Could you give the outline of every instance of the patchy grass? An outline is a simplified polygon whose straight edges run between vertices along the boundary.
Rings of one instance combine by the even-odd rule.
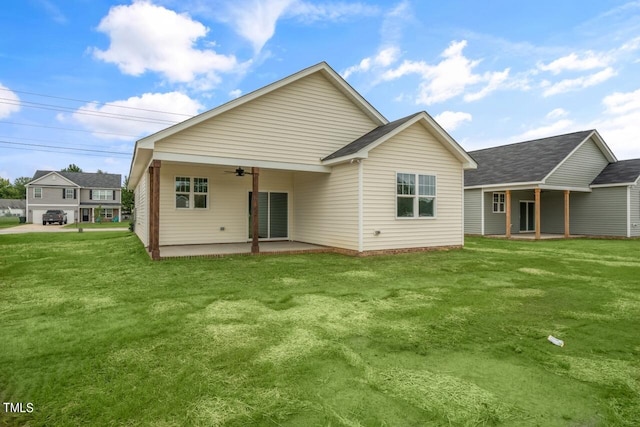
[[[465,250],[362,258],[326,254],[150,261],[134,235],[108,232],[13,235],[0,236],[0,401],[33,403],[34,413],[0,414],[0,426],[135,425],[193,425],[197,426],[294,425],[416,425],[633,426],[640,417],[640,241],[583,240],[526,242],[468,238]],[[545,340],[549,334],[565,340],[565,348],[556,347]]]
[[[5,228],[9,228],[14,227],[19,225],[19,217],[12,217],[0,216],[0,229]]]

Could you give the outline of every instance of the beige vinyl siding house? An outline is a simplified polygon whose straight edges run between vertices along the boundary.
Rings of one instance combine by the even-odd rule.
[[[365,251],[427,246],[450,246],[463,245],[463,234],[459,226],[463,222],[462,201],[458,193],[463,183],[463,167],[459,160],[439,142],[432,135],[421,123],[415,123],[385,143],[372,150],[367,161],[363,162],[364,208],[364,247]],[[396,199],[396,173],[406,173],[435,177],[436,187],[434,217],[397,218],[395,204],[388,201]]]
[[[136,210],[135,231],[154,259],[161,258],[162,248],[167,246],[247,242],[253,239],[251,195],[257,188],[259,241],[286,240],[309,243],[355,254],[391,250],[463,245],[463,204],[462,175],[464,169],[475,167],[474,160],[424,111],[393,122],[388,121],[325,63],[321,63],[137,142],[132,163],[129,184],[135,191]],[[414,185],[416,207],[436,201],[436,215],[430,218],[398,218],[397,211],[399,180],[403,171],[434,176],[437,181],[428,188],[437,195],[417,194],[427,186]]]

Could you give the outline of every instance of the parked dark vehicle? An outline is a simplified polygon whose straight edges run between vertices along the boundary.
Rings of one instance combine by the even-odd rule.
[[[62,210],[47,210],[42,217],[42,223],[43,225],[55,223],[59,223],[60,225],[67,224],[67,214]]]

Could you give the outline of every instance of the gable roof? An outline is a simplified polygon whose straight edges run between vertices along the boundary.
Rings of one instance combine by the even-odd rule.
[[[389,121],[351,86],[334,70],[324,61],[302,70],[291,75],[240,97],[172,126],[141,139],[136,142],[136,149],[138,145],[147,149],[149,144],[172,135],[185,129],[210,119],[222,113],[230,110],[283,87],[312,74],[320,72],[324,76],[335,86],[349,98],[375,122],[381,124],[385,124]]]
[[[358,153],[360,151],[366,148],[408,121],[420,113],[416,113],[414,114],[383,125],[379,126],[366,134],[347,145],[343,147],[321,160],[326,161]]]
[[[29,184],[33,184],[37,180],[52,173],[57,174],[83,188],[121,188],[121,174],[96,173],[74,172],[37,170]]]
[[[640,177],[640,159],[631,159],[629,160],[624,160],[611,163],[595,178],[591,185],[599,185],[624,184],[633,184],[637,182]]]
[[[465,171],[465,187],[511,183],[541,182],[579,146],[593,134],[598,134],[595,130],[583,131],[506,145],[469,152],[478,164],[478,169]]]
[[[151,158],[151,151],[154,147],[155,142],[173,135],[179,132],[217,116],[225,112],[250,102],[258,98],[310,75],[320,73],[368,116],[375,123],[382,125],[388,123],[387,119],[334,70],[328,64],[323,61],[256,90],[184,121],[136,141],[129,174],[130,179],[129,184],[132,188],[136,186],[138,180]]]
[[[420,122],[431,131],[438,141],[442,144],[459,160],[463,163],[464,169],[476,168],[476,163],[456,141],[442,128],[426,112],[422,111],[386,124],[379,126],[366,134],[322,159],[323,163],[328,164],[338,163],[351,159],[360,159],[368,157],[368,152],[404,130],[414,124]]]

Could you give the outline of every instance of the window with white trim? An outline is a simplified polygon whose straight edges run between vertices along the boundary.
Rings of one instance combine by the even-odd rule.
[[[92,190],[92,195],[91,199],[94,200],[102,201],[113,200],[113,190]]]
[[[99,212],[96,213],[102,218],[111,219],[113,219],[113,217],[114,209],[110,208],[105,208],[107,209],[99,209],[101,210],[95,209]]]
[[[175,192],[176,208],[189,208],[190,190],[190,177],[175,177]]]
[[[208,178],[194,178],[194,208],[208,208]]]
[[[176,208],[184,209],[188,209],[192,207],[196,209],[204,209],[208,208],[208,178],[175,177],[175,204]]]
[[[432,218],[436,216],[436,176],[434,175],[407,173],[397,173],[396,182],[396,218]]]
[[[65,199],[74,199],[74,189],[72,188],[65,188]]]
[[[493,213],[504,213],[506,212],[505,205],[505,193],[503,192],[494,192],[493,195]]]
[[[34,198],[42,198],[42,188],[38,187],[35,187],[33,190],[33,194]]]

